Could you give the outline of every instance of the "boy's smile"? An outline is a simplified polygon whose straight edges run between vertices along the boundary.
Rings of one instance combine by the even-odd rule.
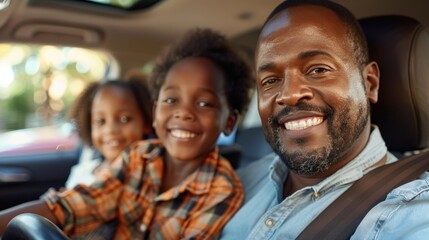
[[[229,108],[226,97],[224,93],[224,75],[216,65],[208,59],[200,57],[190,57],[182,60],[174,65],[168,72],[157,101],[155,105],[155,110],[154,127],[159,138],[164,143],[167,154],[166,158],[180,164],[186,163],[199,164],[206,156],[211,151],[215,148],[216,141],[220,133],[225,130],[230,114]]]
[[[171,135],[174,137],[182,139],[188,139],[196,137],[196,135],[195,133],[184,130],[177,129],[173,129],[171,130],[170,131]]]

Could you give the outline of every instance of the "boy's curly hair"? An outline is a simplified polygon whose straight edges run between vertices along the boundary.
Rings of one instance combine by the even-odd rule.
[[[129,90],[132,94],[142,112],[145,124],[152,124],[152,102],[149,89],[146,80],[143,76],[131,75],[123,80],[109,80],[101,82],[96,82],[90,83],[78,97],[72,105],[68,113],[68,117],[76,126],[77,132],[83,143],[89,146],[93,146],[91,135],[91,113],[93,100],[97,92],[102,89],[109,86],[113,86]]]
[[[249,66],[223,35],[210,29],[200,29],[196,28],[186,33],[183,38],[165,50],[167,51],[158,58],[150,78],[151,89],[155,101],[158,97],[159,93],[168,72],[174,64],[188,57],[204,57],[214,62],[222,71],[225,77],[225,92],[230,110],[236,110],[240,114],[245,111],[250,100],[250,94],[253,87],[254,83]]]

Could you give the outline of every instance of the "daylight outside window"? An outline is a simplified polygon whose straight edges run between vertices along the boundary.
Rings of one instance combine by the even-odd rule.
[[[10,147],[15,144],[21,144],[27,141],[36,141],[40,138],[52,138],[61,131],[72,128],[65,128],[67,111],[72,102],[88,83],[102,80],[107,74],[112,59],[109,54],[75,47],[61,47],[45,45],[0,44],[0,151]]]

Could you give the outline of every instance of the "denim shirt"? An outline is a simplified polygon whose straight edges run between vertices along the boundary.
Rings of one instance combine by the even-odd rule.
[[[282,198],[283,185],[288,173],[287,167],[275,154],[271,154],[260,160],[251,164],[238,172],[244,185],[245,193],[245,203],[242,207],[227,224],[222,232],[221,240],[250,239],[260,240],[265,239],[295,239],[313,219],[355,182],[372,169],[370,167],[377,162],[387,154],[387,164],[396,161],[395,157],[387,151],[385,144],[377,127],[373,126],[371,136],[364,150],[352,161],[332,175],[315,185],[303,188],[285,199]],[[429,239],[429,173],[424,173],[418,179],[401,186],[391,191],[384,200],[369,211],[356,230],[351,239]]]

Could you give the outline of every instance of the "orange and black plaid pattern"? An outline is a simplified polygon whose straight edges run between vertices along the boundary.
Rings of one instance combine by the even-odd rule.
[[[110,169],[99,173],[96,182],[90,186],[80,185],[73,189],[63,192],[51,192],[46,194],[44,198],[50,208],[57,217],[63,230],[69,235],[78,236],[95,230],[105,223],[117,218],[118,223],[114,239],[214,239],[218,237],[222,228],[242,204],[244,193],[238,177],[227,160],[219,156],[217,151],[211,152],[199,168],[179,185],[164,192],[160,192],[163,175],[163,162],[162,155],[163,149],[158,140],[145,140],[133,146],[129,151],[123,152]]]

